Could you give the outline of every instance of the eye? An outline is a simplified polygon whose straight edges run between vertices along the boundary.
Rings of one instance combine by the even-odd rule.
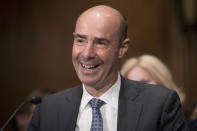
[[[80,43],[85,42],[81,39],[77,39],[76,42]]]
[[[97,44],[101,45],[105,45],[107,44],[103,41],[98,41]]]
[[[110,42],[108,40],[104,39],[98,39],[94,42],[98,45],[101,46],[105,46],[109,45]]]
[[[80,38],[77,38],[74,40],[76,44],[81,44],[85,43],[85,40]]]
[[[104,38],[96,38],[94,42],[96,45],[103,48],[103,47],[107,47],[109,45],[110,41],[108,39]]]

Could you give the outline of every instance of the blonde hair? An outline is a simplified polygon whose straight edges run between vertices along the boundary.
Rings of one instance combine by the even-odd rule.
[[[138,66],[144,69],[150,73],[152,77],[157,83],[158,84],[170,89],[171,89],[177,92],[180,98],[182,103],[183,103],[185,99],[185,95],[181,89],[177,87],[173,79],[169,69],[168,68],[163,62],[156,57],[151,55],[141,55],[143,56],[131,58],[126,61],[122,67],[121,72],[121,74],[125,77],[127,77],[128,72],[134,68],[134,67]]]

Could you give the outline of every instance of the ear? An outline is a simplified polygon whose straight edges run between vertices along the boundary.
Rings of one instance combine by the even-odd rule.
[[[131,39],[127,38],[121,43],[119,50],[119,53],[118,58],[120,59],[124,56],[127,51],[129,46],[130,40]]]

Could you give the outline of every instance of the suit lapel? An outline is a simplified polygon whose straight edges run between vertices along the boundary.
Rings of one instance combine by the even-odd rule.
[[[76,126],[78,114],[80,104],[81,100],[82,92],[82,87],[80,86],[73,88],[71,92],[71,90],[67,92],[66,93],[64,96],[64,104],[63,108],[61,108],[60,112],[62,113],[58,115],[60,116],[59,117],[60,131],[64,131],[68,130],[70,131],[74,131]]]
[[[118,120],[117,131],[136,131],[137,126],[141,111],[142,111],[142,105],[136,102],[135,103],[135,99],[138,95],[137,89],[131,81],[129,81],[130,83],[125,79],[122,76],[121,79],[121,85],[119,97],[118,112]],[[83,91],[81,86],[79,86],[67,92],[66,93],[63,97],[64,97],[64,102],[61,109],[60,108],[59,113],[62,112],[59,115],[59,131],[66,131],[64,130],[74,131],[76,126],[79,109],[80,104]]]
[[[128,84],[128,80],[127,80],[122,77],[121,80],[121,85],[119,97],[118,118],[118,124],[117,131],[136,131],[137,126],[141,111],[142,111],[142,105],[136,102],[135,101],[136,97],[138,96],[137,87],[135,87],[133,82],[131,81],[130,80]]]

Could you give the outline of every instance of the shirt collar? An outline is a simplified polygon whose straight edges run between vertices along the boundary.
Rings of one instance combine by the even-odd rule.
[[[111,106],[116,109],[118,109],[119,92],[120,90],[121,80],[120,73],[118,73],[118,78],[114,85],[112,85],[112,87],[106,91],[103,95],[98,98],[102,100],[105,102],[105,103]],[[84,86],[84,83],[83,86],[83,93],[80,106],[80,112],[84,110],[84,109],[88,104],[89,101],[93,98],[94,98],[94,97],[90,95],[87,91]]]

